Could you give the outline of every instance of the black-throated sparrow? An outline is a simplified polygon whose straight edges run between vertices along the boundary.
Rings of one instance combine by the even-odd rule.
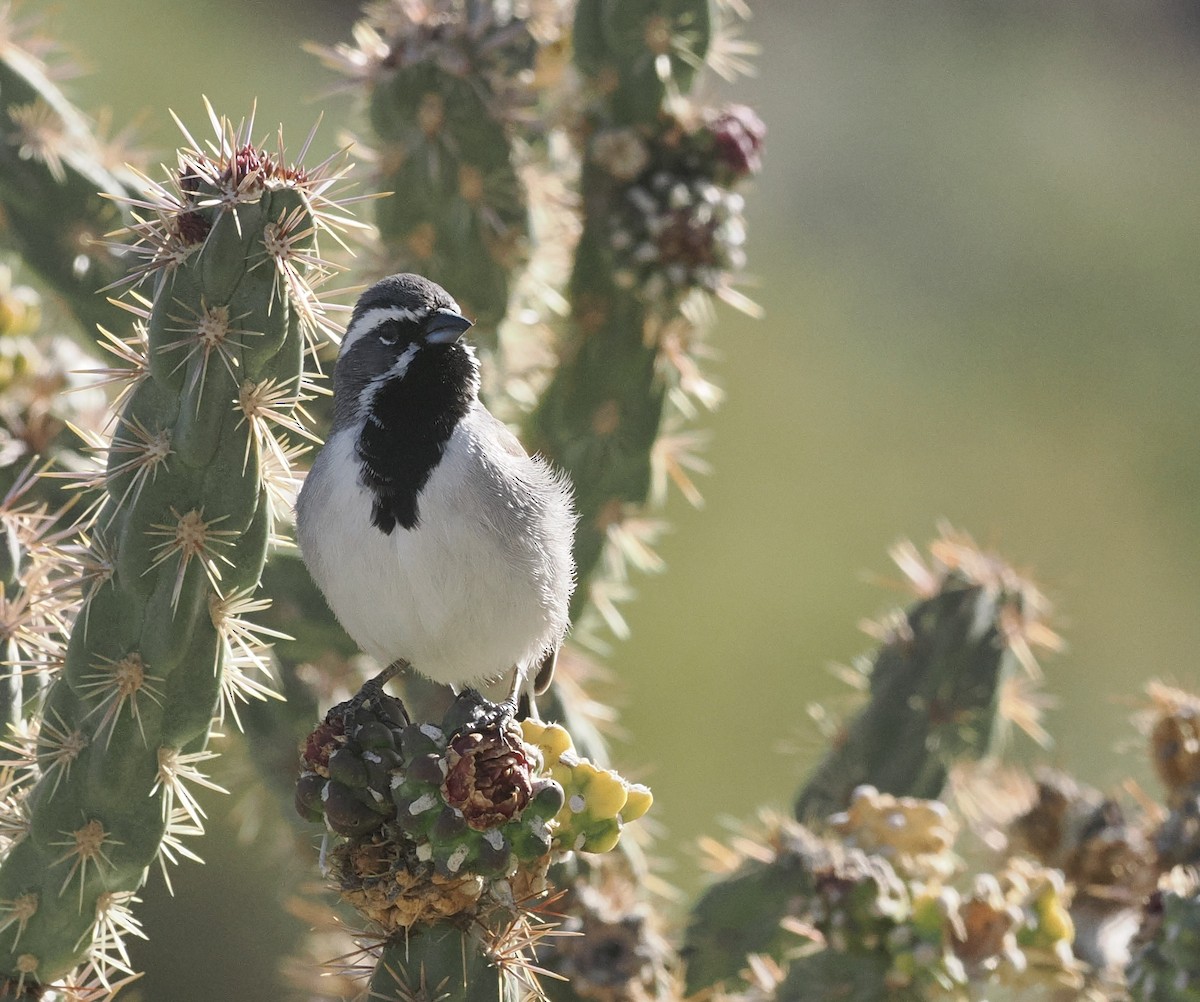
[[[337,618],[360,647],[386,667],[402,659],[436,682],[476,686],[512,672],[511,705],[537,680],[543,689],[568,625],[568,605],[574,582],[572,544],[575,522],[569,485],[540,458],[528,456],[514,436],[480,403],[478,363],[472,349],[459,340],[471,324],[443,288],[419,276],[400,273],[377,282],[358,299],[345,334],[334,373],[333,425],[300,493],[297,506],[298,539],[305,562]]]

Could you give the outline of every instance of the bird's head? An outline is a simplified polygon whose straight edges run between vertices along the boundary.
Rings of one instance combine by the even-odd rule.
[[[334,375],[334,424],[350,422],[361,416],[373,389],[385,380],[404,378],[421,355],[427,360],[438,355],[454,355],[456,363],[454,370],[468,373],[477,390],[478,367],[471,349],[459,341],[473,323],[461,315],[456,301],[437,284],[415,274],[395,274],[376,282],[357,301],[343,339]]]

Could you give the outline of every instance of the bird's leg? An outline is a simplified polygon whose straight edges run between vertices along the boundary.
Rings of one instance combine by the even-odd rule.
[[[406,668],[411,667],[410,663],[404,659],[397,659],[365,683],[362,688],[365,689],[369,687],[376,691],[381,690],[385,684],[400,674]]]
[[[405,669],[411,667],[410,662],[399,658],[363,684],[353,699],[355,704],[360,705],[367,702],[376,696],[382,693],[386,684],[401,673]],[[408,713],[401,700],[400,705],[406,719],[408,718]]]
[[[499,705],[507,710],[508,715],[516,716],[520,705],[522,696],[525,692],[528,673],[527,666],[519,664],[514,669],[513,678],[507,696],[503,702]]]

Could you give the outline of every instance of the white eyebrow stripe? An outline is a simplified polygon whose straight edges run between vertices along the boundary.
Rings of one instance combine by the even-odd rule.
[[[368,310],[359,317],[347,330],[342,340],[340,354],[346,354],[353,344],[366,333],[385,320],[413,321],[421,318],[425,315],[403,307],[394,306],[392,307],[375,307]]]

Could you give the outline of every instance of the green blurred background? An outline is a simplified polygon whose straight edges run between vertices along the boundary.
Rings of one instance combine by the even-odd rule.
[[[892,576],[884,550],[900,536],[926,541],[943,515],[1034,573],[1054,600],[1070,650],[1048,662],[1048,687],[1061,703],[1048,722],[1058,741],[1046,758],[1107,789],[1131,774],[1153,788],[1126,717],[1148,676],[1197,683],[1200,640],[1200,450],[1197,446],[1200,294],[1200,17],[1185,3],[762,2],[745,30],[762,47],[757,76],[719,92],[756,107],[770,128],[766,169],[749,199],[751,292],[767,310],[761,323],[724,311],[713,339],[722,356],[714,368],[729,400],[706,424],[713,433],[704,511],[672,500],[664,576],[639,581],[639,599],[626,609],[634,638],[613,648],[626,739],[617,750],[623,768],[653,784],[669,877],[690,892],[698,886],[693,842],[764,804],[783,806],[822,745],[805,709],[812,700],[843,706],[847,691],[826,668],[866,649],[856,623],[900,599],[867,579]],[[71,0],[52,21],[91,69],[71,90],[88,110],[111,105],[118,124],[145,110],[145,140],[165,160],[177,140],[166,109],[173,107],[193,130],[206,130],[200,94],[236,118],[258,97],[260,126],[282,121],[295,149],[320,109],[326,112],[317,152],[332,150],[339,128],[357,124],[347,97],[313,100],[334,82],[298,45],[347,39],[356,5],[342,2]],[[290,928],[279,907],[278,857],[235,845],[225,800],[212,799],[204,868],[189,864],[174,873],[178,899],[167,906],[157,877],[145,893],[152,941],[135,959],[150,972],[135,990],[142,999],[278,998],[270,944]]]

